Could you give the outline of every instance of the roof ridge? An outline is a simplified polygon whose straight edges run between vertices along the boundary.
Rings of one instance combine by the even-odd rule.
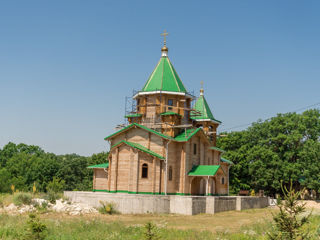
[[[173,67],[169,58],[167,58],[167,61],[173,76],[176,84],[179,90],[180,91],[181,91],[180,87],[178,83],[175,75],[172,68]]]
[[[122,140],[112,146],[110,149],[110,150],[115,147],[118,146],[123,143],[139,150],[156,157],[160,159],[164,159],[164,157],[148,148],[138,143],[128,141],[124,140]]]
[[[120,133],[121,133],[126,130],[134,126],[136,126],[153,133],[163,138],[171,140],[173,140],[175,139],[169,136],[159,132],[151,129],[145,126],[141,125],[137,123],[133,123],[129,125],[124,128],[121,129],[112,134],[111,134],[103,139],[106,140]]]

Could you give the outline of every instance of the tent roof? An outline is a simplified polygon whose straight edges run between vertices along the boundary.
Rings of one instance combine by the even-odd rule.
[[[200,112],[200,115],[195,115],[197,114],[191,115],[191,119],[196,120],[210,120],[214,121],[218,123],[220,123],[222,122],[214,118],[210,108],[202,92],[196,101],[194,108],[196,111]]]
[[[187,91],[178,75],[175,70],[172,64],[167,56],[162,56],[159,61],[149,78],[144,86],[141,91],[144,92],[162,91],[175,92],[187,93]]]

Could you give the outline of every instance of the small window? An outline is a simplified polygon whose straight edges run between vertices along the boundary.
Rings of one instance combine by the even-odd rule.
[[[195,156],[197,153],[197,144],[194,144],[194,150],[193,148],[194,152],[193,150]]]
[[[224,177],[222,177],[221,182],[221,184],[225,184],[225,180]]]
[[[168,173],[169,177],[169,181],[172,181],[172,173],[173,175],[172,170],[172,166],[170,166],[169,169],[169,175]]]
[[[173,99],[168,99],[168,110],[172,110],[173,103]]]
[[[142,178],[148,178],[148,166],[146,163],[142,165]]]
[[[137,99],[137,109],[138,113],[140,109],[139,104],[140,106],[140,99]]]

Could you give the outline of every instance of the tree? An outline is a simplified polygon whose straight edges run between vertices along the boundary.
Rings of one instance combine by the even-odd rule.
[[[282,193],[283,191],[284,200],[278,199],[279,213],[273,215],[273,219],[275,223],[275,228],[272,232],[268,233],[269,239],[274,240],[289,240],[304,239],[308,239],[309,235],[308,232],[303,232],[302,228],[305,224],[309,222],[309,220],[311,213],[308,215],[300,217],[300,215],[306,211],[305,204],[307,203],[301,203],[298,199],[301,194],[304,190],[299,191],[295,191],[292,186],[292,181],[290,181],[290,187],[288,190],[285,186],[281,185]]]
[[[239,132],[223,133],[228,135],[218,139],[217,145],[226,151],[224,156],[236,164],[230,168],[231,189],[235,194],[241,189],[255,189],[256,191],[262,189],[267,193],[273,195],[277,193],[281,193],[281,180],[287,183],[292,179],[294,189],[298,190],[304,187],[315,190],[319,192],[320,148],[319,144],[320,134],[320,114],[319,110],[308,110],[301,114],[293,113],[279,114],[269,120],[255,122],[247,129]],[[302,185],[301,179],[305,179]]]
[[[16,190],[25,191],[31,191],[34,183],[36,183],[38,191],[47,191],[47,187],[50,181],[55,177],[60,179],[66,183],[66,190],[92,190],[92,170],[86,168],[90,165],[103,163],[107,161],[108,153],[105,152],[94,154],[90,157],[85,157],[74,154],[59,155],[59,156],[52,153],[46,153],[38,146],[23,144],[24,143],[16,144],[10,142],[0,150],[0,192],[10,192],[10,185],[14,185]]]

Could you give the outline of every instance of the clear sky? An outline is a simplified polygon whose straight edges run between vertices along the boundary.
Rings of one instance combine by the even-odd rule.
[[[0,148],[9,141],[39,145],[46,151],[58,154],[73,153],[88,155],[109,149],[103,138],[113,132],[116,125],[123,122],[125,97],[131,95],[133,89],[141,89],[158,61],[162,44],[160,34],[165,28],[169,33],[167,42],[169,49],[169,57],[187,89],[199,95],[200,81],[204,81],[205,95],[215,117],[223,122],[221,130],[262,119],[320,102],[320,1],[283,0],[185,1],[98,1],[64,0],[46,1],[1,1],[0,6]]]

